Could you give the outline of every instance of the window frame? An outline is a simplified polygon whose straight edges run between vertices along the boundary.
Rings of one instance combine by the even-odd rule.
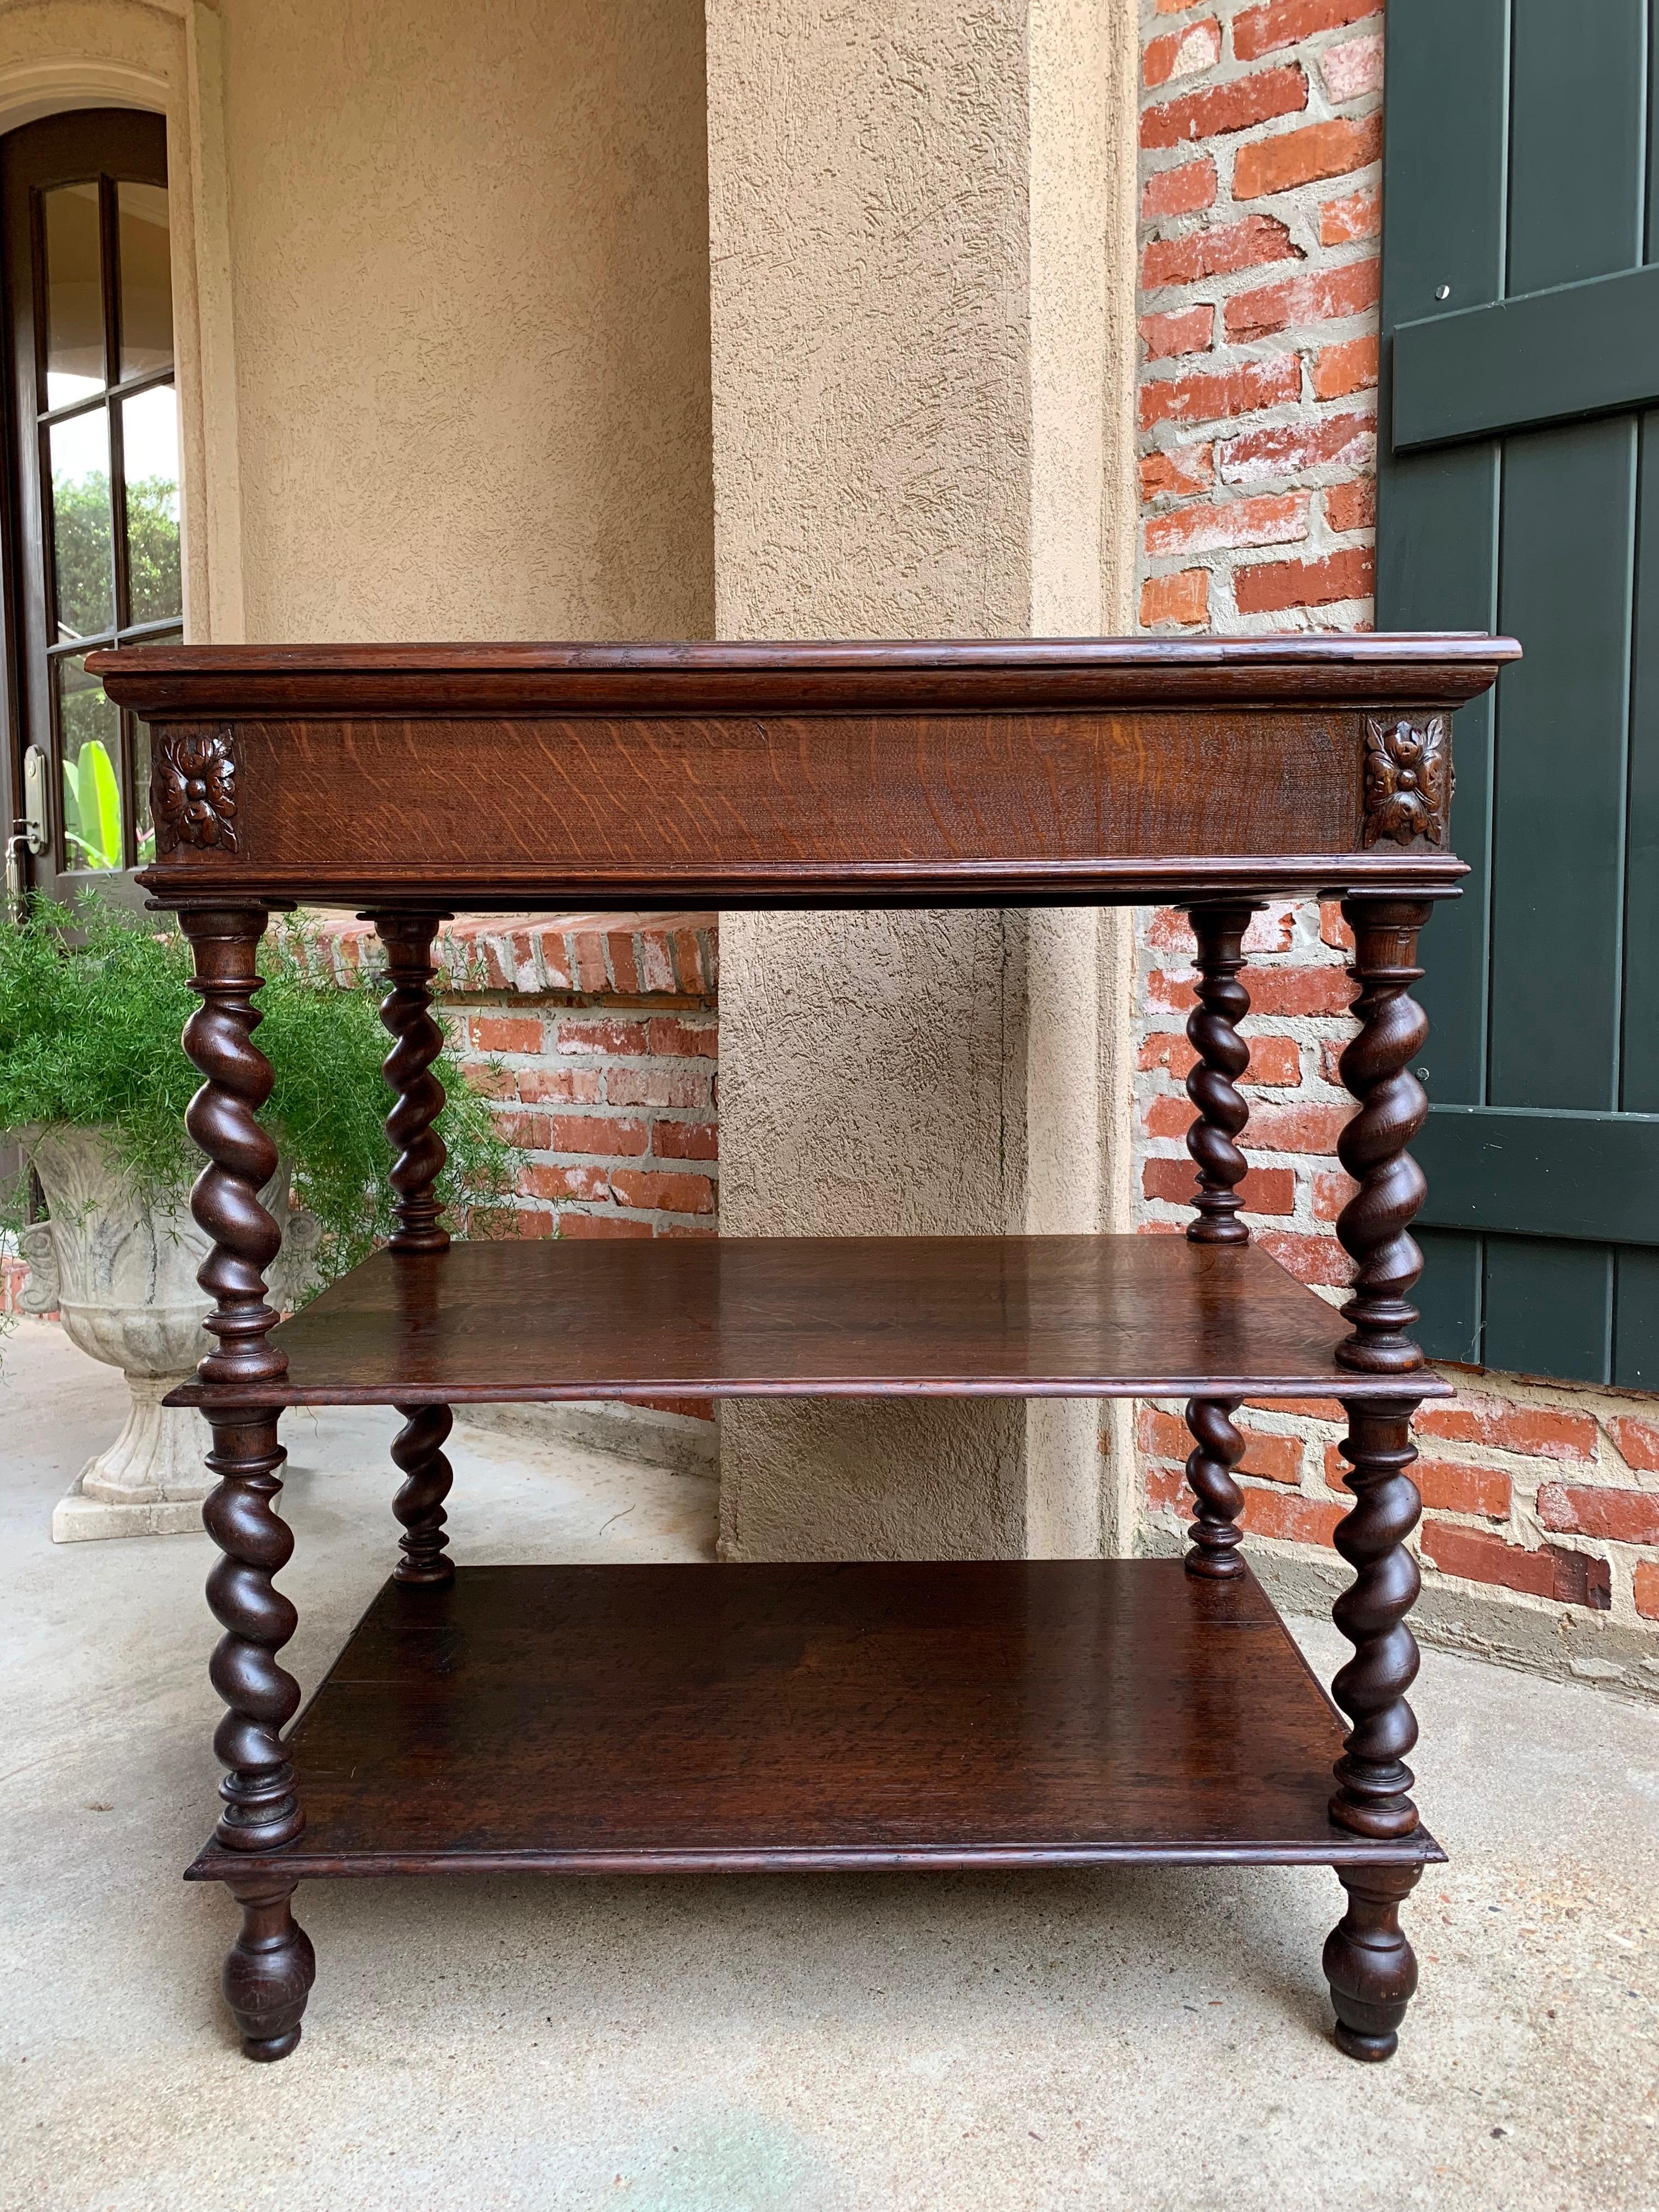
[[[121,380],[118,184],[168,186],[165,118],[149,111],[88,107],[46,117],[0,139],[0,241],[9,373],[5,379],[7,461],[0,526],[3,531],[4,702],[9,722],[14,817],[21,803],[22,756],[32,743],[48,753],[51,817],[48,849],[27,863],[32,888],[64,901],[92,886],[127,904],[143,899],[135,882],[142,794],[134,778],[138,734],[131,714],[119,710],[118,772],[121,796],[122,866],[105,871],[68,866],[63,792],[63,735],[54,684],[54,665],[100,646],[124,647],[184,634],[183,485],[180,482],[180,613],[139,623],[131,621],[122,410],[131,398],[159,387],[178,390],[178,332],[168,367]],[[50,437],[55,425],[101,410],[108,425],[113,623],[71,643],[58,641],[55,551],[51,502]],[[44,194],[61,185],[96,181],[98,191],[105,384],[100,392],[48,408]]]

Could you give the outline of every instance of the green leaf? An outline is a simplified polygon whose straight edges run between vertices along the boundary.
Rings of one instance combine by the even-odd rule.
[[[87,864],[93,868],[108,870],[121,866],[122,853],[120,800],[116,773],[103,741],[94,738],[82,744],[76,766],[79,788],[79,835],[87,854]]]

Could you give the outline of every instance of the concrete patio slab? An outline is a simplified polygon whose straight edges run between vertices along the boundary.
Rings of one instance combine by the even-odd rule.
[[[1659,1718],[1638,1705],[1431,1652],[1419,1684],[1421,1798],[1453,1863],[1429,1872],[1409,1914],[1424,1984],[1391,2065],[1361,2069],[1333,2049],[1318,1953],[1340,1893],[1324,1869],[310,1884],[297,1900],[320,1961],[301,2050],[270,2069],[241,2060],[216,1987],[234,1913],[218,1889],[178,1880],[210,1826],[215,1795],[203,1535],[53,1548],[52,1505],[122,1411],[120,1379],[32,1322],[0,1345],[0,1726],[5,1746],[0,1785],[0,2205],[137,2212],[175,2208],[647,2207],[653,2212],[935,2212],[935,2208],[1395,2212],[1395,2208],[1646,2208],[1659,2199]],[[451,1528],[462,1560],[706,1558],[714,1535],[712,1484],[600,1454],[476,1429],[459,1432]],[[284,1656],[312,1682],[394,1556],[388,1417],[374,1412],[286,1419],[301,1631]],[[1322,1672],[1346,1649],[1323,1623],[1297,1626]]]

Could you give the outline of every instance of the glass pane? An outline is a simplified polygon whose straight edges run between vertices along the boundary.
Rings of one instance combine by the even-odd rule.
[[[119,712],[106,696],[101,684],[86,671],[83,655],[60,659],[52,665],[58,700],[63,769],[64,863],[69,869],[113,870],[124,866],[119,781]]]
[[[46,406],[53,410],[104,388],[105,366],[98,185],[96,181],[55,187],[41,195],[46,257],[47,349]]]
[[[105,631],[113,623],[113,572],[108,418],[104,406],[52,426],[49,434],[53,545],[57,594],[58,641],[63,642]]]
[[[122,403],[123,455],[125,490],[130,623],[145,623],[182,613],[179,544],[179,447],[176,395],[172,386],[160,386]]]
[[[173,322],[167,194],[165,187],[125,182],[118,184],[118,263],[120,310],[120,375],[123,380],[167,368],[173,362]]]
[[[134,717],[130,724],[132,766],[132,808],[136,825],[137,865],[143,867],[152,864],[155,857],[155,841],[149,790],[151,758],[150,733],[148,725]],[[182,641],[182,631],[172,631],[145,640],[145,644],[175,645]]]

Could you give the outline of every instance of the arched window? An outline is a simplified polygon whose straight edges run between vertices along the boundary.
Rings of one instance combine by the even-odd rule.
[[[153,856],[146,733],[84,670],[88,650],[176,639],[182,635],[179,470],[165,132],[161,117],[128,110],[90,110],[45,118],[0,141],[0,200],[14,394],[9,478],[8,673],[36,887],[64,897],[93,879],[110,884]]]

